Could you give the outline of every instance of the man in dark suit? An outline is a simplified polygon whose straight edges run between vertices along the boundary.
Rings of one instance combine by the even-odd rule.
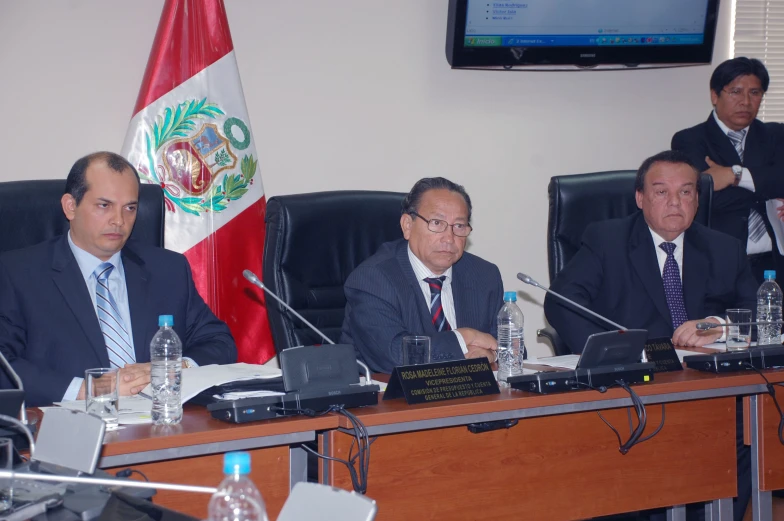
[[[471,202],[463,187],[443,178],[426,178],[417,182],[403,202],[400,222],[405,239],[383,244],[377,252],[354,270],[345,283],[345,292],[348,302],[340,342],[353,344],[358,354],[374,371],[388,373],[402,362],[402,338],[407,335],[425,335],[431,337],[431,356],[434,361],[465,358],[486,357],[492,362],[496,360],[496,316],[503,303],[503,286],[499,270],[496,266],[464,251],[467,236],[470,232]]]
[[[641,211],[626,218],[594,223],[585,230],[580,249],[551,284],[553,290],[628,328],[647,329],[649,338],[668,337],[677,346],[701,346],[720,339],[723,327],[701,332],[695,328],[698,321],[722,322],[727,308],[755,309],[757,287],[742,244],[736,239],[693,222],[698,207],[699,173],[686,154],[676,151],[665,151],[645,160],[637,172],[635,198]],[[589,334],[609,330],[609,326],[548,295],[544,305],[546,317],[573,352],[580,353]],[[734,503],[735,519],[742,520],[750,495],[749,453],[742,440],[742,407],[738,405],[738,460],[739,496]]]
[[[69,233],[28,248],[0,254],[0,349],[23,380],[28,405],[42,405],[65,399],[84,398],[84,370],[96,367],[118,367],[121,396],[139,393],[150,381],[150,342],[157,329],[159,315],[174,315],[174,328],[183,342],[184,366],[236,362],[236,347],[227,326],[213,314],[196,291],[187,260],[181,254],[127,241],[135,222],[139,188],[139,175],[123,157],[112,153],[99,152],[78,160],[69,173],[61,203],[70,225]]]
[[[724,62],[715,69],[710,81],[710,95],[714,110],[705,122],[678,132],[672,138],[672,149],[684,151],[699,169],[713,176],[714,190],[711,223],[712,228],[729,234],[739,239],[746,248],[755,278],[761,284],[764,270],[778,269],[780,273],[784,269],[774,228],[780,229],[781,224],[773,199],[784,197],[784,125],[777,123],[764,123],[756,119],[762,98],[769,85],[769,75],[764,65],[759,60],[739,57]]]

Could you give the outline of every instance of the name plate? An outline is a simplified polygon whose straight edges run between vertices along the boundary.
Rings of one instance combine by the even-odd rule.
[[[396,367],[393,371],[384,394],[384,400],[404,397],[409,405],[495,394],[499,394],[499,388],[487,358],[457,360],[418,365]]]
[[[655,365],[654,372],[682,371],[683,367],[680,361],[670,338],[655,338],[647,341],[644,347],[648,362],[653,362]]]

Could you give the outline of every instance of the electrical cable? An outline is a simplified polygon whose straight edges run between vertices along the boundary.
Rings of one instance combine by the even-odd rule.
[[[140,475],[146,482],[150,482],[149,478],[141,471],[131,468],[127,468],[116,472],[115,476],[122,478],[127,478],[134,474]]]
[[[628,439],[624,442],[619,431],[597,410],[597,414],[600,418],[613,432],[618,440],[620,452],[625,455],[634,446],[645,441],[649,440],[659,433],[663,427],[665,422],[665,405],[662,403],[662,418],[660,424],[655,431],[646,437],[641,437],[647,425],[647,412],[644,404],[641,399],[633,389],[623,380],[616,380],[615,384],[625,390],[630,396],[637,418],[638,422],[636,427],[634,426],[631,415],[631,409],[627,407],[627,412],[629,423],[630,435]],[[608,387],[604,386],[597,387],[575,380],[574,384],[603,393],[607,391]]]
[[[771,397],[779,415],[778,437],[781,444],[784,445],[784,415],[776,396],[774,384],[771,383],[761,371],[752,364],[744,361],[742,365],[755,371],[762,377],[766,384],[767,392]]]
[[[352,413],[346,410],[343,405],[333,405],[322,411],[317,411],[310,409],[286,409],[279,407],[269,408],[285,415],[302,415],[310,417],[321,416],[333,412],[346,417],[350,423],[354,436],[348,455],[348,459],[337,458],[324,455],[303,444],[302,448],[320,458],[326,460],[341,463],[348,469],[353,488],[358,493],[365,494],[367,490],[369,466],[370,462],[370,446],[375,439],[371,441],[364,424]],[[357,447],[357,454],[353,455],[354,446],[355,442]],[[358,464],[358,469],[354,466]]]

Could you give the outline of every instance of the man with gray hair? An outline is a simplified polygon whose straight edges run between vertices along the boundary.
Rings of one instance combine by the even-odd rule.
[[[383,244],[376,253],[355,269],[344,284],[347,304],[340,342],[353,344],[359,357],[365,361],[373,371],[387,373],[402,363],[402,338],[408,335],[425,335],[431,338],[431,357],[433,361],[486,357],[492,362],[497,361],[496,316],[503,303],[503,285],[498,267],[463,250],[471,230],[471,201],[464,188],[444,178],[438,177],[419,180],[403,201],[400,222],[405,238]]]

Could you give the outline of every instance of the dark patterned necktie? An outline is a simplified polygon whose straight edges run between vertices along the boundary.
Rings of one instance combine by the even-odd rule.
[[[674,329],[676,329],[681,325],[688,320],[683,297],[683,292],[679,268],[673,254],[676,247],[675,243],[667,242],[663,242],[659,246],[667,255],[662,275],[666,299]]]
[[[444,314],[441,300],[442,286],[446,276],[441,276],[436,278],[428,278],[422,279],[429,284],[431,297],[430,306],[431,319],[433,324],[438,332],[452,330]]]
[[[748,225],[749,229],[749,238],[754,242],[758,242],[766,233],[765,225],[762,217],[755,209],[750,210]],[[727,135],[737,152],[742,163],[744,159],[744,154],[743,141],[747,131],[745,128],[739,131],[729,130]]]

